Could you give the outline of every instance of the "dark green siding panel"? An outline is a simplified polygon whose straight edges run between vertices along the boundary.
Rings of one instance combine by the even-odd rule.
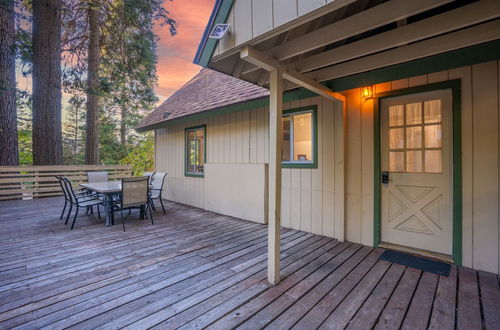
[[[368,85],[407,78],[424,74],[441,71],[463,66],[495,60],[500,58],[500,40],[493,41],[473,46],[452,51],[407,62],[366,72],[336,79],[326,82],[325,85],[335,91],[341,91]]]

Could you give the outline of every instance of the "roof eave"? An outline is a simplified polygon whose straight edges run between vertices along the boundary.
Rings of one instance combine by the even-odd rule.
[[[219,23],[226,23],[229,14],[233,4],[234,0],[216,0],[215,4],[208,23],[206,27],[201,40],[198,47],[193,63],[206,67],[208,65],[217,45],[218,40],[209,38],[210,31],[212,30],[213,26]]]

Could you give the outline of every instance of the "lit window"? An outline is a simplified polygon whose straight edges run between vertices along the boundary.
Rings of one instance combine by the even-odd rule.
[[[441,100],[437,99],[427,101],[389,106],[389,167],[391,172],[432,173],[442,173],[442,154],[443,150],[442,139],[442,109]]]
[[[283,126],[282,167],[317,167],[315,148],[316,144],[315,138],[316,136],[316,107],[303,108],[285,111],[282,122]]]
[[[185,132],[186,150],[186,165],[185,174],[188,176],[203,176],[204,172],[205,154],[205,126],[198,126],[200,127],[187,128]]]

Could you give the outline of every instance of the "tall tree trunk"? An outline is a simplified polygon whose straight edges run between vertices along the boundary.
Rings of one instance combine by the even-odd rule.
[[[74,141],[73,150],[73,154],[75,157],[78,151],[78,137],[79,131],[78,133],[79,119],[79,111],[77,107],[76,112],[75,119],[74,126],[75,124]]]
[[[59,165],[63,163],[62,133],[61,120],[61,0],[37,0],[33,2],[33,72],[32,76],[33,86],[33,165]]]
[[[121,106],[120,104],[121,112],[120,132],[120,141],[122,145],[125,145],[126,143],[126,128],[127,112],[127,108],[124,101],[124,96],[122,93],[121,98]]]
[[[17,128],[16,95],[15,64],[14,39],[15,32],[14,15],[14,0],[7,0],[5,1],[0,1],[0,166],[5,165],[18,165],[19,161],[18,148],[18,132]]]
[[[86,145],[85,156],[86,164],[94,165],[99,163],[98,140],[98,96],[99,88],[98,73],[100,56],[99,41],[100,37],[99,22],[99,12],[92,7],[90,3],[89,16],[89,28],[90,32],[88,50],[88,80],[87,103],[86,130]]]

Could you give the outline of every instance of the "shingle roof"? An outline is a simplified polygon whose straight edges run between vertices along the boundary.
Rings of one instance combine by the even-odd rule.
[[[264,97],[269,95],[269,91],[266,89],[228,75],[206,68],[204,68],[195,76],[160,105],[143,120],[136,129],[141,131],[148,130],[149,126],[198,113],[212,110],[233,104],[240,103],[259,98]],[[165,117],[166,112],[169,114]]]

